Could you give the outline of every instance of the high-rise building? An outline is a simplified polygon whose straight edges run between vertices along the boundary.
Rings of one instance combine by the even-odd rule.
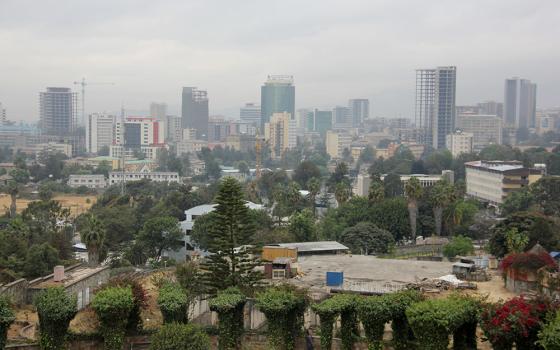
[[[0,126],[2,125],[6,125],[7,123],[7,119],[6,110],[3,106],[1,102],[0,103]]]
[[[281,113],[274,113],[271,117],[270,121],[265,124],[265,139],[269,144],[273,158],[277,159],[281,158],[284,152],[289,149],[295,148],[297,144],[296,131],[296,125],[295,121],[289,113],[285,112]]]
[[[167,105],[166,103],[162,103],[152,102],[150,105],[150,116],[159,120],[164,121],[167,115]]]
[[[183,87],[182,94],[182,128],[192,128],[196,129],[198,138],[206,139],[208,133],[209,111],[207,92],[202,90],[199,90],[195,87]]]
[[[478,108],[477,114],[488,115],[495,115],[501,118],[503,117],[503,110],[504,106],[503,103],[498,102],[494,101],[486,101],[477,104]]]
[[[537,86],[529,80],[516,77],[505,80],[504,99],[504,126],[513,127],[517,129],[524,128],[531,128],[535,126],[536,110],[536,92]]]
[[[183,129],[181,123],[181,117],[169,115],[167,115],[164,120],[165,120],[165,139],[169,142],[175,143],[181,141],[182,137],[182,131]]]
[[[261,115],[261,107],[254,103],[247,103],[242,107],[240,109],[240,120],[244,122],[249,123],[254,126],[260,127]]]
[[[115,116],[95,113],[89,115],[86,120],[86,151],[89,153],[97,153],[104,147],[110,147],[113,142],[114,136],[114,130]]]
[[[284,75],[269,75],[267,80],[261,88],[261,129],[268,122],[273,114],[286,112],[295,117],[295,88],[293,84],[293,77]]]
[[[40,122],[42,133],[48,135],[55,135],[62,136],[72,134],[76,126],[77,104],[77,93],[72,92],[70,88],[56,87],[48,87],[46,92],[40,92]]]
[[[362,126],[365,120],[369,119],[369,111],[370,107],[368,99],[350,99],[348,106],[351,111],[351,118],[353,127],[358,127]]]
[[[156,159],[158,151],[165,146],[165,133],[163,123],[154,118],[144,117],[135,117],[129,116],[129,117],[117,119],[115,123],[114,140],[110,148],[110,155],[117,158],[134,156],[135,153],[139,151],[143,153],[146,159]]]
[[[350,128],[354,126],[353,119],[352,108],[340,106],[337,106],[333,108],[332,116],[333,114],[333,128]]]
[[[453,157],[456,157],[463,153],[471,153],[473,150],[473,133],[468,133],[461,131],[457,131],[447,135],[446,138],[446,147],[451,153]]]
[[[436,149],[440,149],[445,147],[446,135],[453,132],[455,128],[455,122],[456,108],[455,104],[456,86],[456,67],[452,66],[446,67],[438,67],[434,69],[420,69],[416,71],[416,94],[415,117],[416,127],[423,130],[422,140],[417,140]]]
[[[502,144],[502,119],[494,115],[463,114],[462,114],[457,117],[456,128],[464,132],[473,134],[473,150],[477,152],[481,150],[485,147],[494,144]]]

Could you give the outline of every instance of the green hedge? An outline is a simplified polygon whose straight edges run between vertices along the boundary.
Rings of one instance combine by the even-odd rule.
[[[264,313],[267,319],[267,333],[270,346],[274,349],[287,350],[295,349],[295,338],[302,333],[303,325],[303,317],[307,304],[307,300],[304,294],[292,289],[287,286],[278,287],[270,288],[261,293],[257,294],[256,301],[256,305],[259,310]]]
[[[182,350],[186,349],[193,350],[210,350],[210,341],[208,337],[199,326],[191,324],[170,323],[162,326],[151,338],[150,350]]]
[[[406,312],[407,317],[412,329],[421,349],[430,350],[444,350],[448,349],[450,333],[454,335],[454,349],[468,349],[476,346],[476,328],[479,311],[479,304],[476,300],[465,297],[456,296],[452,296],[445,299],[428,300],[412,305]]]
[[[386,296],[374,296],[361,298],[360,299],[357,307],[359,318],[363,326],[368,343],[368,348],[371,350],[383,350],[383,337],[385,325],[387,323],[391,320],[391,311],[392,311],[389,298]]]
[[[546,350],[556,350],[560,349],[560,311],[553,320],[545,325],[538,335],[539,340],[536,342]]]
[[[9,327],[15,320],[15,314],[12,308],[10,300],[6,297],[0,295],[0,349],[4,349],[6,344],[7,338],[7,332]]]
[[[160,289],[157,301],[163,317],[164,323],[170,323],[174,322],[183,323],[187,323],[188,319],[188,308],[189,304],[188,300],[188,296],[185,290],[177,283],[165,283]]]
[[[334,322],[340,315],[341,323],[341,330],[342,346],[344,350],[351,350],[358,334],[358,329],[357,306],[359,297],[355,295],[345,294],[337,294],[331,298],[327,299],[320,303],[312,306],[313,310],[319,315],[321,323],[321,330],[320,332],[322,349],[330,349],[332,342],[332,331]]]
[[[134,300],[131,288],[111,287],[98,291],[93,300],[92,305],[100,321],[100,331],[104,340],[105,350],[122,350],[127,325],[130,313],[134,307]]]
[[[39,341],[41,349],[52,350],[64,349],[64,344],[70,322],[77,313],[77,300],[76,296],[69,296],[62,287],[46,288],[39,293],[34,303],[37,309],[39,320],[40,341]]]
[[[237,287],[231,287],[221,292],[219,292],[217,296],[209,301],[210,310],[217,312],[219,321],[219,340],[218,345],[220,350],[231,349],[238,349],[244,329],[243,316],[243,310],[246,302],[246,298]]]
[[[415,338],[407,318],[406,315],[406,310],[412,305],[423,300],[422,294],[416,290],[404,290],[398,292],[385,295],[390,308],[391,325],[393,333],[393,346],[395,350],[408,350],[416,348]]]

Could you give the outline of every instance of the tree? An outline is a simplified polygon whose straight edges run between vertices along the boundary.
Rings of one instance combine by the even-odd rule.
[[[416,238],[416,231],[418,211],[418,201],[422,197],[423,191],[419,180],[415,177],[411,177],[406,183],[404,188],[407,200],[409,216],[411,231],[411,238],[414,242]]]
[[[158,217],[148,220],[144,225],[138,236],[138,242],[148,249],[149,255],[153,258],[160,258],[164,250],[176,250],[182,246],[181,240],[184,236],[179,227],[178,221],[176,218],[167,216],[168,217]]]
[[[446,181],[442,180],[436,183],[433,187],[431,193],[431,197],[433,208],[435,223],[436,235],[441,235],[442,227],[443,212],[444,208],[452,202],[453,187],[449,185]]]
[[[336,187],[338,184],[343,182],[349,184],[349,181],[347,177],[348,173],[348,165],[344,162],[338,162],[334,172],[332,173],[327,182],[327,186],[329,187],[330,191],[335,191]]]
[[[384,230],[369,222],[360,222],[360,223],[343,231],[342,236],[342,242],[348,246],[354,253],[367,255],[371,253],[387,253],[392,245],[394,244],[394,239],[390,232]]]
[[[546,249],[550,251],[560,249],[560,230],[558,224],[552,219],[540,213],[534,212],[518,212],[510,215],[490,229],[491,238],[489,242],[490,252],[497,257],[502,257],[508,253],[508,248],[507,244],[506,233],[513,228],[517,229],[518,233],[526,235],[529,239],[527,246],[529,248],[538,243]]]
[[[309,209],[305,209],[299,213],[295,213],[290,219],[289,228],[289,232],[293,235],[297,242],[304,242],[313,241],[315,238],[314,215]]]
[[[508,253],[520,253],[524,251],[529,241],[529,237],[526,234],[518,232],[518,229],[515,227],[513,227],[506,231],[505,232],[505,236],[507,249]]]
[[[99,219],[93,215],[89,215],[87,219],[85,227],[82,230],[80,235],[82,243],[86,245],[88,253],[88,262],[90,266],[97,266],[100,261],[100,254],[105,242],[105,229]]]
[[[51,273],[54,267],[55,266],[60,264],[58,251],[47,243],[41,243],[43,244],[31,246],[27,253],[23,268],[26,276],[31,278],[43,276]]]
[[[335,190],[335,197],[339,205],[346,202],[351,196],[351,189],[349,185],[344,182],[341,182],[336,185]]]
[[[255,249],[249,246],[253,242],[255,227],[249,215],[249,210],[244,203],[241,185],[234,179],[229,177],[222,180],[215,201],[216,205],[214,213],[216,214],[214,221],[209,227],[209,245],[208,250],[210,254],[202,267],[206,271],[205,282],[210,294],[214,294],[218,291],[231,287],[236,287],[250,291],[262,277],[260,273],[254,269],[261,264],[254,255]]]
[[[20,192],[21,186],[27,183],[29,179],[29,173],[23,169],[17,168],[10,171],[11,179],[0,189],[10,195],[11,200],[10,207],[10,217],[13,218],[16,216],[17,208],[17,196]]]
[[[316,213],[316,199],[321,189],[321,180],[318,178],[313,178],[308,181],[307,186],[309,193],[309,197],[313,211],[313,215],[317,214]]]
[[[192,240],[198,245],[201,250],[207,250],[209,246],[210,236],[209,234],[210,230],[210,226],[214,224],[217,218],[217,214],[211,211],[210,213],[202,215],[196,218],[193,228],[190,235]]]
[[[240,161],[237,166],[240,173],[245,175],[249,175],[250,174],[250,170],[249,167],[245,161]]]
[[[151,338],[150,350],[180,350],[184,349],[197,350],[207,350],[211,349],[210,340],[208,336],[198,325],[192,324],[186,324],[172,323],[170,324],[166,324],[159,328],[157,332]]]
[[[459,255],[460,256],[469,254],[474,252],[474,247],[471,239],[460,235],[453,237],[451,241],[443,247],[443,255],[448,258],[452,258]]]
[[[374,161],[375,159],[375,150],[371,145],[367,145],[361,153],[359,158],[359,162],[360,161],[364,163],[370,163]]]
[[[403,192],[403,185],[399,175],[398,175],[394,173],[393,173],[386,175],[383,181],[384,188],[385,192],[385,197],[387,198],[391,198],[399,196],[402,196]]]
[[[374,176],[372,174],[371,178],[371,181],[368,192],[368,198],[371,203],[378,203],[382,202],[385,198],[385,191],[383,183],[378,176]]]
[[[321,173],[319,169],[312,161],[307,160],[302,162],[301,162],[295,170],[292,179],[295,181],[304,189],[308,182],[311,178],[321,178]]]
[[[535,201],[546,215],[555,216],[560,216],[560,178],[556,177],[543,177],[531,186],[530,193]]]
[[[56,350],[65,348],[64,343],[68,328],[71,321],[77,313],[77,297],[68,295],[62,287],[49,287],[39,293],[34,302],[37,309],[39,319],[40,343],[41,350]]]

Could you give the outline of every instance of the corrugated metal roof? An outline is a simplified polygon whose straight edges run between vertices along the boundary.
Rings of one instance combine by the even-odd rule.
[[[307,252],[311,252],[330,251],[336,250],[341,251],[349,250],[349,248],[338,242],[334,241],[318,241],[316,242],[306,242],[286,243],[282,243],[274,245],[286,248],[297,248],[299,253]]]

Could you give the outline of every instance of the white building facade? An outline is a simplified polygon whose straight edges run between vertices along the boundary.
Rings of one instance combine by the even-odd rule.
[[[89,115],[86,122],[86,151],[89,153],[98,153],[101,148],[105,147],[109,147],[112,145],[114,138],[114,132],[115,116],[96,113]]]

